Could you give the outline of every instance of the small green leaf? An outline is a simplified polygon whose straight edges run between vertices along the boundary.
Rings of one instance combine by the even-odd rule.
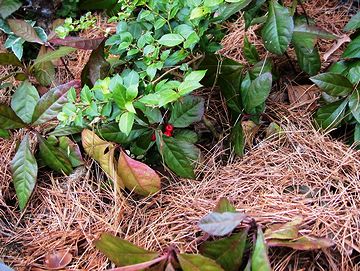
[[[347,77],[352,84],[355,85],[359,84],[360,80],[360,65],[353,67],[348,71]]]
[[[10,107],[4,104],[0,104],[0,128],[3,129],[11,129],[22,128],[26,126],[26,125],[15,113]]]
[[[184,42],[184,38],[181,35],[177,34],[166,34],[162,36],[158,41],[160,44],[169,47],[173,47],[178,45]]]
[[[40,136],[38,136],[39,146],[39,153],[41,158],[47,166],[56,171],[60,173],[63,173],[67,175],[71,173],[73,169],[72,170],[72,165],[69,159],[62,149],[56,147],[51,144],[45,139]]]
[[[11,166],[12,176],[15,188],[19,203],[20,210],[24,209],[34,189],[37,177],[38,169],[37,163],[35,158],[31,151],[30,147],[29,136],[25,134],[25,136],[20,144],[18,149],[14,157],[11,162]]]
[[[82,158],[81,152],[78,145],[70,140],[68,137],[62,136],[59,139],[59,147],[62,149],[69,159],[71,163],[72,167],[74,167],[74,168],[84,164],[84,162]]]
[[[353,93],[349,98],[349,102],[348,105],[352,113],[352,114],[356,120],[356,121],[360,123],[360,90],[356,89]]]
[[[27,22],[23,20],[15,19],[8,19],[7,22],[12,31],[15,35],[20,37],[24,39],[25,41],[37,43],[41,44],[45,44],[44,43],[39,37],[35,29]]]
[[[260,227],[258,227],[256,241],[253,253],[251,259],[251,270],[254,271],[272,271],[271,265],[268,257],[267,246],[265,242],[263,233]]]
[[[201,254],[214,260],[221,265],[224,270],[229,271],[235,271],[239,270],[242,264],[243,256],[245,250],[248,232],[245,229],[245,231],[231,235],[231,236],[219,240],[211,241],[207,241],[200,245],[199,249]]]
[[[191,93],[193,91],[202,87],[202,86],[199,82],[195,81],[184,81],[179,85],[178,90],[179,95],[184,96]]]
[[[359,11],[356,15],[352,16],[352,17],[345,26],[344,29],[345,32],[348,32],[352,30],[356,30],[356,29],[360,28],[360,13]]]
[[[118,266],[125,266],[137,264],[152,260],[158,257],[160,255],[155,252],[149,251],[134,245],[127,241],[119,238],[108,233],[102,233],[99,239],[95,241],[95,247],[103,253],[108,258]]]
[[[169,120],[169,123],[178,128],[184,128],[192,124],[192,123],[200,121],[202,119],[204,112],[204,99],[200,97],[190,96],[185,96],[184,99],[177,101],[174,105],[171,111],[171,116]]]
[[[8,130],[0,128],[0,138],[9,139],[10,137],[10,132]]]
[[[198,71],[193,71],[186,76],[184,80],[185,81],[195,81],[200,82],[205,76],[207,71],[205,70],[196,70]]]
[[[360,36],[357,36],[356,38],[349,43],[342,56],[344,58],[360,58]]]
[[[225,212],[221,213],[213,212],[202,218],[199,222],[199,227],[205,232],[211,235],[216,236],[223,236],[229,234],[247,217],[245,214],[237,212]]]
[[[20,67],[24,66],[22,64],[16,56],[12,53],[0,53],[0,65],[12,65]]]
[[[59,86],[50,90],[42,96],[35,107],[33,116],[32,117],[32,122],[35,126],[46,122],[56,117],[58,113],[62,111],[62,107],[67,101],[67,94],[68,90],[72,87],[80,87],[80,82],[76,80],[67,83]]]
[[[315,118],[316,122],[322,129],[326,130],[338,127],[343,119],[344,117],[345,111],[348,101],[346,100],[340,100],[323,106],[319,108],[315,114],[314,118]]]
[[[231,212],[236,212],[236,209],[230,202],[227,198],[221,198],[218,202],[214,210],[213,211],[218,213]]]
[[[21,118],[23,122],[27,123],[31,123],[32,119],[32,116],[36,105],[39,99],[40,98],[37,90],[30,82],[26,80],[19,86],[15,92],[12,97],[11,104],[11,106],[15,113]]]
[[[127,135],[127,137],[130,133],[132,129],[134,122],[135,114],[131,112],[126,112],[122,114],[119,121],[119,125],[120,131]]]
[[[17,10],[22,6],[22,3],[18,0],[1,0],[0,3],[0,16],[4,19],[5,19]]]
[[[213,260],[198,254],[180,254],[178,255],[177,255],[180,265],[183,271],[225,271]]]
[[[38,65],[42,63],[56,60],[60,58],[68,55],[76,50],[75,48],[67,47],[60,47],[59,49],[42,54],[38,56],[34,62],[33,66]]]
[[[317,86],[323,90],[328,94],[332,96],[344,96],[350,94],[353,90],[353,86],[349,80],[345,77],[341,75],[333,73],[323,73],[318,75],[317,75],[310,78],[310,80],[316,84]]]
[[[245,135],[243,130],[242,125],[240,121],[239,121],[232,127],[231,136],[231,142],[234,149],[235,154],[241,157],[244,155],[245,145]]]
[[[251,44],[246,36],[245,35],[244,42],[244,46],[243,50],[244,56],[248,62],[252,64],[256,64],[260,59],[260,58],[255,46]]]
[[[269,13],[265,24],[262,30],[262,37],[264,41],[265,48],[269,51],[276,54],[280,55],[284,53],[288,47],[291,41],[294,28],[294,24],[293,19],[288,9],[279,4],[276,0],[270,0],[269,7]]]

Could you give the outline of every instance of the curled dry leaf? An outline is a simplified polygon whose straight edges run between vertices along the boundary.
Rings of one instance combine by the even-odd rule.
[[[121,151],[119,160],[118,165],[118,173],[125,185],[128,189],[133,190],[137,193],[146,196],[158,192],[160,189],[160,178],[155,171],[145,164],[135,160],[126,155],[123,151]]]
[[[49,270],[56,270],[61,269],[65,267],[71,262],[73,257],[72,254],[66,251],[57,251],[59,252],[50,253],[46,255],[44,259],[44,263],[45,267]]]
[[[306,236],[303,236],[295,240],[288,240],[272,239],[267,241],[268,246],[275,247],[273,246],[280,247],[288,247],[297,250],[314,250],[319,249],[328,248],[334,245],[334,243],[332,240],[324,238],[318,238]]]
[[[264,233],[265,239],[280,239],[285,240],[294,239],[298,238],[299,227],[303,220],[302,217],[296,217],[293,221],[283,224],[276,224],[269,227]]]
[[[117,172],[117,167],[114,160],[115,160],[114,155],[115,147],[113,144],[103,140],[99,137],[93,132],[85,128],[82,133],[82,144],[87,154],[99,163],[101,167],[108,176],[109,178],[113,180],[116,185],[124,189],[124,185],[120,177]]]

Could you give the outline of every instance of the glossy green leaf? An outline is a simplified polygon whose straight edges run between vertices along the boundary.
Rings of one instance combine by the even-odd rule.
[[[72,126],[67,126],[63,127],[61,126],[57,126],[52,132],[48,133],[48,135],[52,135],[58,137],[71,135],[80,133],[83,129],[82,127]]]
[[[119,126],[117,123],[111,123],[102,126],[97,129],[97,134],[104,139],[108,141],[117,142],[115,143],[123,144],[134,141],[144,133],[147,129],[147,128],[139,126],[135,124],[132,129],[129,135],[130,136],[128,136],[120,131]]]
[[[72,171],[73,170],[71,162],[65,153],[62,149],[54,146],[49,142],[45,139],[40,136],[38,136],[39,146],[39,153],[40,157],[45,164],[50,168],[60,173],[65,173],[63,174],[69,175]]]
[[[344,117],[345,113],[345,111],[348,101],[346,100],[341,100],[323,106],[318,109],[314,116],[316,122],[319,126],[320,127],[325,130],[331,129],[339,126]]]
[[[349,69],[347,76],[347,77],[352,84],[355,85],[359,84],[360,80],[360,65],[356,65],[358,66],[355,66]]]
[[[218,213],[231,212],[236,212],[236,209],[233,204],[231,204],[229,200],[226,198],[221,198],[218,202],[214,210],[213,211]]]
[[[0,3],[0,16],[4,19],[5,19],[17,10],[22,6],[22,3],[18,0],[1,0]]]
[[[353,89],[353,86],[349,80],[345,77],[341,75],[333,73],[324,73],[317,75],[310,78],[310,79],[313,82],[320,88],[328,94],[332,96],[343,96],[347,95],[351,93]]]
[[[342,57],[345,58],[360,58],[360,36],[357,36],[355,39],[350,42],[343,53]]]
[[[59,139],[59,147],[62,149],[69,159],[71,163],[72,167],[74,167],[74,168],[84,164],[84,162],[82,158],[81,152],[78,145],[72,141],[67,137],[63,136],[62,135]]]
[[[12,98],[11,103],[11,107],[17,115],[21,118],[23,122],[27,123],[31,123],[35,107],[40,97],[39,96],[37,89],[28,81],[24,81],[17,89],[13,95]]]
[[[131,243],[118,237],[112,235],[108,233],[102,233],[99,239],[95,241],[95,247],[103,253],[108,258],[118,266],[126,266],[141,263],[152,260],[158,257],[160,255],[155,252],[149,251],[134,245]]]
[[[160,179],[159,175],[155,171],[145,164],[135,160],[126,155],[123,150],[121,151],[118,163],[118,174],[121,178],[124,183],[125,187],[132,191],[136,192],[138,194],[146,196],[153,194],[159,191],[161,186]]]
[[[162,36],[158,41],[160,44],[169,47],[173,47],[178,45],[184,42],[184,38],[181,35],[177,34],[166,34]]]
[[[349,98],[349,102],[348,105],[352,113],[352,114],[357,121],[358,122],[360,123],[360,90],[356,89],[353,93]]]
[[[247,235],[248,231],[242,231],[244,232],[237,233],[225,238],[219,240],[211,241],[207,241],[200,245],[199,249],[201,254],[214,260],[220,265],[221,265],[224,270],[229,271],[235,271],[239,270],[242,264],[244,252],[246,247]]]
[[[29,136],[25,134],[25,136],[20,144],[16,153],[11,162],[11,166],[12,176],[17,196],[19,203],[20,210],[24,209],[34,189],[37,177],[38,169],[37,163],[35,158],[32,152],[30,147]]]
[[[0,65],[12,65],[21,67],[23,66],[22,64],[16,56],[12,53],[0,53]]]
[[[128,136],[130,133],[132,129],[134,123],[134,119],[135,117],[134,113],[130,112],[126,112],[122,114],[119,121],[119,127],[121,132]]]
[[[199,222],[199,227],[205,232],[211,235],[216,236],[223,236],[229,234],[247,217],[245,214],[237,212],[224,212],[222,213],[212,212],[203,217]]]
[[[63,106],[67,101],[67,94],[68,90],[72,87],[80,87],[80,81],[74,80],[67,83],[54,88],[50,90],[41,97],[39,101],[35,107],[33,116],[32,117],[32,122],[35,126],[46,122],[56,117],[59,112],[61,112]]]
[[[246,36],[245,35],[244,41],[244,45],[243,50],[244,56],[248,62],[252,64],[256,64],[260,59],[260,58],[255,46],[251,44]]]
[[[251,257],[251,270],[254,271],[272,271],[272,270],[268,256],[267,246],[265,242],[263,233],[260,227],[258,227],[256,241],[253,253]]]
[[[247,91],[242,92],[242,100],[244,108],[246,112],[250,112],[255,108],[265,102],[267,98],[269,95],[272,85],[272,77],[271,73],[268,72],[261,75],[251,82],[251,84]]]
[[[197,143],[198,139],[198,137],[197,133],[191,130],[183,129],[176,129],[174,132],[174,137],[176,140],[185,141],[193,144]]]
[[[177,101],[174,105],[171,111],[171,116],[169,120],[169,123],[178,128],[183,128],[187,127],[193,123],[201,120],[203,116],[204,112],[204,99],[200,97],[190,96],[186,96],[181,100]]]
[[[317,39],[317,38],[331,40],[337,39],[337,36],[329,32],[318,27],[313,25],[309,25],[306,23],[298,23],[300,24],[296,24],[294,28],[294,35],[295,33],[301,36],[306,36],[310,38]]]
[[[33,65],[38,65],[42,63],[56,60],[62,57],[66,56],[75,51],[76,51],[76,49],[69,47],[60,47],[59,49],[42,54],[37,57]]]
[[[345,32],[348,32],[352,30],[356,30],[356,29],[360,28],[360,10],[356,15],[352,16],[350,20],[345,26],[344,29]]]
[[[181,267],[183,271],[222,271],[225,269],[223,269],[213,260],[198,254],[178,254],[177,257],[179,261]]]
[[[288,47],[291,41],[294,28],[294,24],[293,19],[288,9],[279,4],[276,0],[270,0],[268,16],[265,24],[262,30],[262,37],[264,41],[264,45],[267,50],[273,53],[280,55],[284,53]]]
[[[10,137],[10,132],[8,130],[0,128],[0,138],[9,139]]]
[[[288,240],[272,239],[267,241],[267,244],[271,247],[287,247],[298,250],[314,250],[328,248],[334,245],[334,243],[332,240],[323,238],[317,238],[305,236],[303,236],[299,238],[294,240]]]
[[[4,104],[0,104],[0,128],[3,129],[11,129],[22,128],[26,126],[26,125],[15,113],[10,107]]]
[[[218,9],[217,13],[212,21],[217,22],[222,22],[226,20],[232,16],[233,15],[247,7],[252,1],[253,0],[240,0],[238,1],[232,1],[232,3],[224,5]],[[231,1],[226,1],[229,2]]]
[[[8,19],[7,22],[13,33],[17,36],[22,38],[26,41],[31,42],[42,44],[44,43],[40,38],[37,33],[35,29],[31,25],[31,24],[23,20],[17,19]]]

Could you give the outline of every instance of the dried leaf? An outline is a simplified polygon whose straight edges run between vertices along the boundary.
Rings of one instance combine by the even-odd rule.
[[[298,238],[299,227],[302,222],[302,217],[295,217],[293,221],[283,224],[276,224],[269,227],[264,233],[265,239],[280,239],[287,240],[294,239]]]
[[[254,122],[250,120],[248,121],[242,121],[241,123],[243,130],[243,131],[245,138],[245,143],[248,147],[252,147],[254,142],[254,139],[260,128],[261,127]]]
[[[122,150],[119,157],[118,170],[118,174],[122,180],[127,189],[133,190],[137,193],[146,196],[158,192],[160,189],[160,178],[155,171],[145,164],[135,160],[126,155]]]
[[[324,238],[318,238],[306,236],[303,236],[295,240],[287,240],[273,239],[267,240],[267,242],[268,246],[275,247],[288,247],[297,250],[314,250],[319,249],[328,248],[334,245],[334,243],[332,240]]]
[[[305,106],[309,106],[309,110],[313,110],[316,106],[315,102],[320,93],[319,89],[317,86],[313,85],[289,85],[287,89],[290,104],[291,104],[293,109]]]
[[[82,132],[82,144],[87,154],[99,163],[101,167],[108,176],[109,178],[113,180],[116,185],[124,189],[124,184],[117,172],[117,167],[116,167],[114,155],[115,147],[113,144],[103,140],[99,137],[93,132],[85,128]]]
[[[51,270],[55,270],[62,269],[68,265],[72,260],[73,257],[72,254],[66,251],[57,251],[59,252],[50,253],[46,254],[44,261],[44,264],[47,269]]]

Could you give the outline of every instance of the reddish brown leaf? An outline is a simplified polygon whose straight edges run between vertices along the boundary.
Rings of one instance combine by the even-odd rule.
[[[20,37],[29,42],[39,43],[40,44],[44,44],[44,42],[40,39],[35,30],[29,23],[23,20],[15,19],[8,19],[7,22],[8,23],[10,28],[14,33],[16,35]]]
[[[122,150],[121,152],[118,165],[118,173],[125,185],[128,189],[133,190],[137,193],[146,196],[155,193],[160,190],[160,178],[155,171],[145,164],[135,160],[126,155]]]
[[[49,270],[56,270],[61,269],[67,266],[72,260],[72,254],[66,251],[57,251],[59,252],[50,253],[45,256],[44,263],[45,267]]]
[[[289,240],[272,239],[268,240],[267,241],[268,246],[276,247],[288,247],[297,250],[313,250],[326,248],[330,247],[334,245],[334,243],[332,240],[324,238],[315,238],[313,237],[303,236],[299,238],[298,239],[289,241]]]
[[[49,42],[56,45],[60,45],[67,46],[79,49],[88,50],[95,50],[101,43],[104,39],[104,37],[94,38],[95,39],[90,39],[79,37],[70,37],[70,36],[63,39],[57,38],[51,39]]]

